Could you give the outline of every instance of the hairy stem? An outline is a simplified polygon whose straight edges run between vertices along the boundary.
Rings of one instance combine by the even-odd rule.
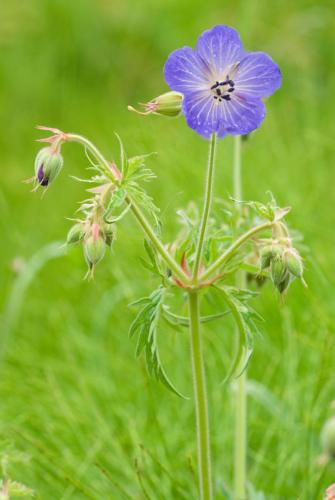
[[[241,166],[242,168],[241,161],[241,136],[234,136],[234,149],[233,172],[233,195],[235,200],[241,201],[242,197],[242,177]]]
[[[200,266],[202,257],[203,249],[206,233],[208,219],[212,203],[215,166],[216,137],[216,136],[215,132],[213,133],[210,140],[208,163],[204,203],[200,227],[198,240],[196,249],[194,265],[193,270],[193,280],[196,281],[198,276]]]
[[[237,386],[235,404],[235,410],[234,465],[234,500],[246,500],[246,492],[247,470],[246,464],[247,448],[247,395],[246,390],[247,372],[245,369],[237,380]],[[242,195],[241,166],[241,137],[236,135],[234,143],[233,183],[234,198],[240,202]],[[244,271],[240,269],[237,274],[236,279],[236,286],[239,288],[245,288],[245,275]],[[241,206],[237,204],[237,209]]]
[[[182,281],[187,283],[189,279],[182,269],[172,256],[168,252],[150,224],[141,209],[128,194],[126,197],[126,202],[130,207],[133,214],[143,231],[167,265],[171,269],[172,273]],[[119,184],[120,180],[116,179],[110,166],[110,164],[92,142],[82,136],[75,134],[67,134],[67,140],[70,141],[79,143],[86,147],[98,162],[103,172],[110,180],[116,184]]]
[[[212,500],[213,496],[212,489],[211,466],[210,448],[209,427],[206,382],[202,348],[202,341],[200,329],[199,294],[199,290],[193,290],[188,293],[189,303],[190,331],[191,341],[191,354],[193,381],[194,394],[196,414],[197,442],[199,483],[200,497],[201,500]]]

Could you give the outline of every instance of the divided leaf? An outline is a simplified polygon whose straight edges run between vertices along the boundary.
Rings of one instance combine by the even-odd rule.
[[[233,200],[236,202],[241,203],[253,209],[257,214],[261,218],[266,219],[272,222],[277,221],[277,222],[284,218],[290,210],[290,207],[281,208],[277,206],[276,200],[271,192],[268,193],[270,199],[267,203],[263,203],[256,201],[243,201]]]
[[[262,317],[246,302],[257,293],[244,289],[238,289],[233,287],[215,286],[216,289],[220,291],[235,320],[237,326],[238,332],[237,346],[236,353],[228,374],[224,381],[231,379],[233,377],[237,378],[243,373],[247,366],[253,351],[253,340],[255,335],[261,335],[255,322],[256,321],[263,321]]]
[[[133,200],[145,210],[151,216],[155,223],[157,233],[160,234],[161,222],[160,224],[159,215],[160,211],[158,207],[154,203],[153,198],[136,182],[132,181],[126,183],[127,192]]]
[[[160,277],[164,280],[165,278],[164,273],[162,269],[155,249],[151,243],[147,240],[145,238],[144,243],[144,245],[147,255],[149,259],[149,263],[146,259],[140,258],[142,265],[151,272],[156,275]]]
[[[115,188],[112,192],[108,205],[104,214],[104,218],[105,222],[109,223],[114,222],[115,218],[115,211],[123,205],[126,197],[126,191],[120,186]],[[126,209],[122,212],[122,216],[129,210],[127,206]],[[120,218],[118,215],[117,217],[118,221]]]
[[[130,180],[130,179],[138,181],[142,180],[145,182],[149,182],[156,177],[152,170],[146,167],[145,160],[151,156],[156,153],[150,153],[148,154],[140,155],[132,157],[128,159],[127,164],[126,170],[124,174],[125,179]]]
[[[129,334],[130,337],[137,335],[136,358],[145,352],[146,363],[149,374],[165,385],[171,391],[180,397],[185,398],[176,388],[168,378],[161,363],[158,349],[157,338],[158,324],[162,310],[164,297],[165,288],[161,286],[150,295],[130,305],[141,305],[142,307],[138,313],[130,327]]]

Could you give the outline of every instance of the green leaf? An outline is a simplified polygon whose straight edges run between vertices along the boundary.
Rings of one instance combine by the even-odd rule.
[[[140,259],[145,268],[146,268],[154,274],[159,276],[164,279],[164,272],[160,264],[156,249],[153,246],[149,241],[145,239],[144,242],[144,247],[150,261],[150,263],[149,263],[143,259],[142,258]]]
[[[145,351],[146,364],[149,374],[165,385],[172,392],[181,397],[186,399],[176,388],[169,379],[161,363],[158,348],[157,340],[158,324],[163,307],[165,289],[162,285],[148,297],[141,299],[131,305],[141,305],[143,306],[136,316],[130,327],[129,334],[130,337],[137,335],[136,357],[140,356]]]
[[[120,215],[113,219],[113,215],[115,215],[115,210],[122,206],[125,200],[126,194],[125,190],[121,187],[116,187],[113,191],[110,198],[108,205],[103,216],[105,222],[110,223],[114,222],[121,217]],[[122,217],[127,212],[129,208],[127,206],[126,209],[121,213]]]
[[[147,253],[152,265],[155,267],[155,265],[158,269],[158,261],[157,254],[153,246],[149,241],[145,239],[144,242],[144,246],[146,253]]]
[[[130,198],[147,211],[155,221],[157,232],[159,232],[161,225],[158,217],[159,211],[158,207],[154,203],[152,198],[138,182],[148,182],[156,177],[152,170],[146,167],[145,160],[153,153],[149,154],[137,156],[127,159],[126,166],[124,170],[122,184]]]
[[[232,200],[238,203],[241,203],[252,208],[256,212],[259,217],[264,218],[270,221],[278,221],[285,217],[290,210],[290,207],[281,208],[277,206],[276,201],[272,193],[268,191],[269,200],[267,203],[263,203],[256,201],[244,201]]]
[[[124,176],[126,175],[127,169],[127,156],[124,148],[123,143],[119,135],[115,132],[115,136],[116,136],[119,143],[120,149],[120,155],[121,171]]]
[[[147,194],[145,190],[138,184],[134,182],[131,182],[126,185],[127,192],[130,197],[130,201],[132,199],[146,211],[153,219],[156,225],[157,233],[160,233],[161,224],[158,216],[160,212],[159,208],[155,205],[151,196]]]
[[[146,297],[142,297],[144,298],[141,298],[129,304],[129,306],[136,306],[144,304],[148,304],[150,301],[150,299]]]
[[[126,194],[125,190],[121,187],[117,187],[113,192],[108,206],[108,209],[112,210],[119,207],[124,203]]]
[[[236,323],[238,332],[237,346],[234,358],[228,374],[223,382],[229,381],[232,377],[237,378],[243,373],[247,366],[253,351],[253,333],[250,327],[249,321],[247,319],[249,314],[249,310],[245,303],[236,298],[237,290],[232,287],[215,286],[216,289],[220,291],[228,307],[231,311]],[[246,292],[244,289],[239,292]],[[246,293],[241,295],[245,297]]]
[[[125,178],[129,180],[129,179],[144,180],[146,183],[156,177],[152,170],[146,167],[146,162],[145,164],[145,160],[156,153],[148,153],[150,154],[139,155],[128,159],[127,166],[127,170]]]
[[[248,301],[253,298],[259,295],[260,294],[256,291],[251,290],[244,288],[238,288],[231,286],[226,286],[225,288],[229,294],[236,298],[243,303]]]
[[[139,257],[139,259],[143,267],[148,270],[152,273],[156,275],[160,275],[160,274],[154,266],[141,257]]]
[[[163,305],[163,309],[164,317],[167,321],[167,322],[173,326],[179,326],[189,327],[189,317],[182,316],[175,314],[170,311],[168,306]],[[230,313],[230,311],[228,310],[222,312],[210,315],[200,317],[200,322],[205,323],[217,320]]]

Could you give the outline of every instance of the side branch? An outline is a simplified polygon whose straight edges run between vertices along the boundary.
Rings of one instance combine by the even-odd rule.
[[[161,256],[174,275],[179,278],[182,282],[187,283],[189,282],[189,278],[184,272],[180,266],[173,257],[169,254],[161,240],[157,236],[141,209],[127,193],[125,200],[129,206],[135,218],[145,234],[151,242],[157,251]],[[94,156],[101,166],[105,175],[116,185],[120,184],[120,179],[117,179],[108,162],[96,147],[94,144],[84,137],[76,134],[66,134],[66,142],[78,142],[88,149]]]
[[[251,229],[243,234],[222,254],[200,277],[201,281],[207,280],[208,278],[224,264],[231,259],[237,250],[246,242],[256,234],[272,227],[274,222],[266,222],[255,227]]]

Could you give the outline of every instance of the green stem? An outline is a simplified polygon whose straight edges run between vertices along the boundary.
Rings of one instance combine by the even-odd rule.
[[[235,437],[234,460],[234,500],[246,500],[246,493],[247,471],[246,465],[247,447],[247,393],[246,389],[247,377],[247,370],[244,370],[237,380],[235,416]]]
[[[171,270],[173,274],[177,277],[183,282],[188,282],[189,279],[187,275],[183,272],[181,268],[171,255],[169,254],[161,240],[157,236],[153,229],[140,208],[128,194],[126,197],[126,202],[130,204],[130,208],[135,218],[148,238]]]
[[[236,240],[234,242],[201,276],[201,281],[205,281],[218,269],[224,264],[232,257],[233,257],[237,249],[256,234],[272,227],[273,223],[271,222],[267,222],[254,227],[247,231],[243,234]]]
[[[247,370],[244,370],[237,380],[237,384],[235,414],[235,428],[234,467],[234,500],[246,500],[247,463],[246,465],[247,449],[247,394],[246,390],[247,374]],[[241,170],[241,137],[236,135],[234,145],[233,181],[234,198],[237,200],[237,210],[239,207],[238,201],[241,201],[242,193]],[[239,288],[244,288],[246,283],[244,270],[239,270],[236,277],[236,286]]]
[[[216,139],[216,135],[217,134],[213,133],[210,141],[208,162],[206,183],[205,196],[203,210],[195,256],[193,271],[193,280],[196,281],[198,276],[201,263],[204,242],[206,234],[207,224],[210,211],[212,203],[214,179],[215,163]]]
[[[241,136],[234,136],[234,151],[233,174],[233,194],[236,201],[241,201],[242,195],[242,184],[241,177],[242,179],[241,164]]]
[[[126,201],[130,208],[135,218],[148,238],[176,277],[178,277],[182,282],[186,283],[190,280],[175,260],[168,252],[161,241],[157,236],[141,209],[129,195],[126,196]],[[77,142],[86,147],[94,156],[98,162],[102,171],[110,180],[116,184],[119,184],[119,180],[115,178],[108,162],[92,142],[82,136],[75,134],[67,134],[67,141]]]
[[[193,290],[188,293],[189,303],[190,331],[191,337],[191,354],[193,381],[196,415],[197,439],[198,465],[199,480],[200,500],[212,500],[213,496],[212,491],[211,464],[209,430],[206,383],[202,349],[202,341],[200,329],[199,294],[199,290]]]

